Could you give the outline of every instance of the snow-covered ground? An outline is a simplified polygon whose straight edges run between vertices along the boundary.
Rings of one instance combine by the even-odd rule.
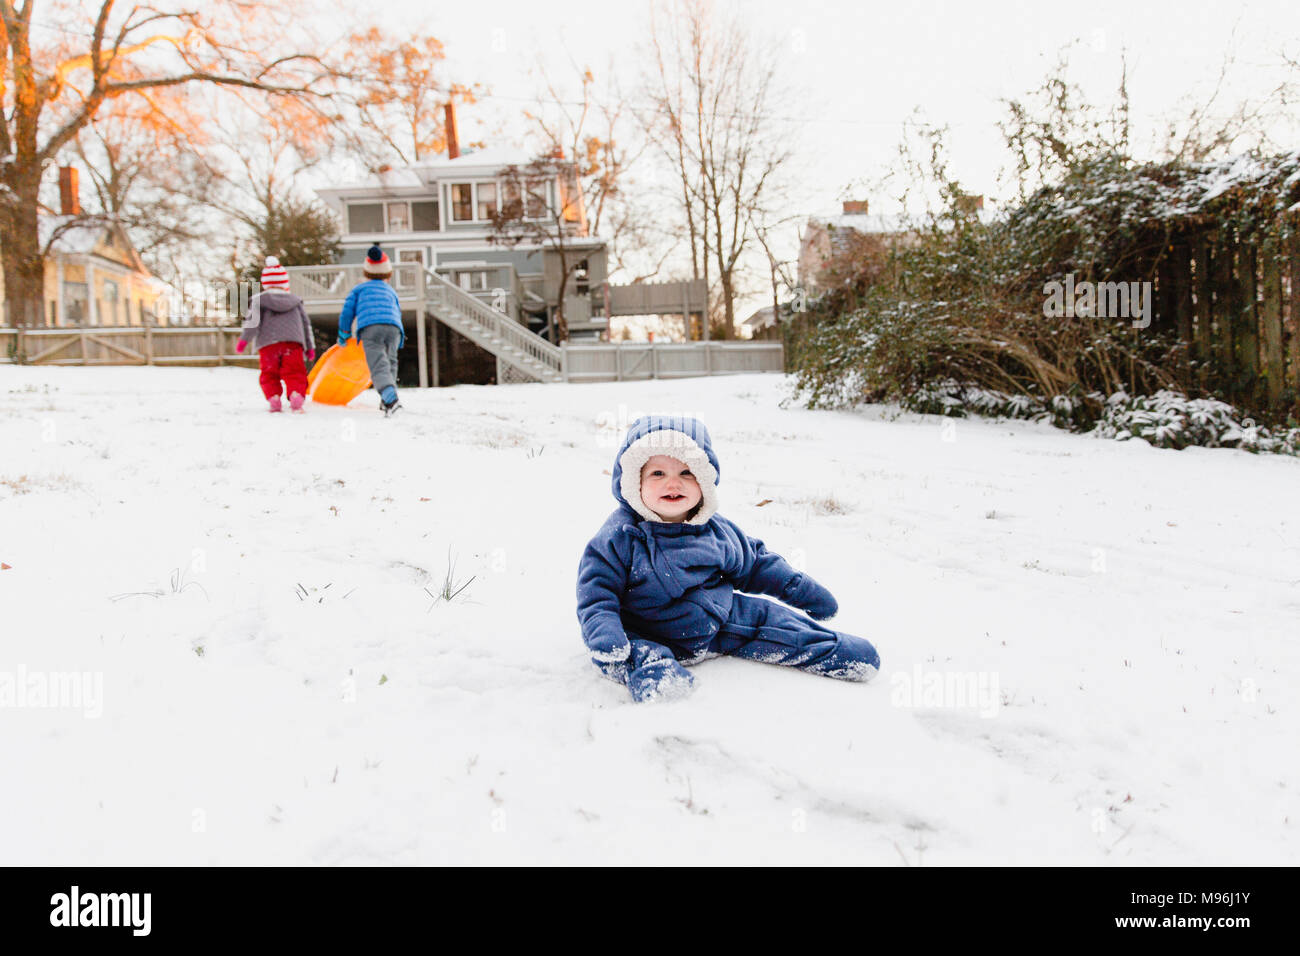
[[[401,418],[383,421],[369,392],[348,409],[309,406],[306,415],[266,414],[252,370],[0,368],[0,562],[0,754],[0,864],[318,864],[767,862],[869,864],[1284,864],[1298,859],[1300,711],[1300,460],[1225,450],[1172,451],[1066,434],[1043,425],[781,408],[785,380],[761,375],[624,385],[473,387],[404,392]],[[607,474],[625,423],[643,410],[698,415],[710,428],[721,462],[721,512],[829,586],[842,607],[831,626],[872,639],[884,664],[874,684],[850,684],[727,658],[698,665],[696,694],[684,701],[639,706],[587,664],[575,616],[574,576],[582,547],[614,506]],[[459,597],[437,602],[451,556]]]

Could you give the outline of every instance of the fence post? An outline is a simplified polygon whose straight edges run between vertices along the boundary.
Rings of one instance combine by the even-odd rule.
[[[1263,299],[1260,311],[1266,395],[1270,408],[1277,408],[1282,398],[1284,382],[1284,368],[1281,281],[1277,248],[1270,242],[1262,251],[1264,261],[1262,265]]]
[[[1200,375],[1200,383],[1203,388],[1206,383],[1206,363],[1210,361],[1212,334],[1212,318],[1211,303],[1213,286],[1211,275],[1210,248],[1204,233],[1197,237],[1194,254],[1196,295],[1195,310],[1195,321],[1196,357],[1201,364]]]
[[[1236,400],[1235,387],[1237,364],[1234,349],[1236,317],[1236,284],[1233,278],[1233,246],[1231,230],[1227,229],[1220,232],[1214,251],[1215,293],[1215,310],[1217,331],[1219,367],[1216,371],[1229,386],[1231,399]]]
[[[1244,376],[1242,386],[1244,393],[1252,403],[1259,399],[1259,329],[1258,324],[1256,267],[1257,263],[1256,248],[1252,245],[1241,244],[1238,253],[1238,277],[1240,285],[1240,306],[1239,321],[1236,327],[1238,332],[1238,356]]]
[[[87,365],[87,346],[86,342],[87,330],[83,328],[79,332],[81,364],[83,367]]]
[[[1290,301],[1289,306],[1291,326],[1291,333],[1289,350],[1290,356],[1290,380],[1296,399],[1300,401],[1300,234],[1293,234],[1290,241],[1289,255]]]
[[[1189,355],[1193,336],[1192,329],[1193,317],[1191,263],[1191,251],[1189,245],[1181,241],[1175,248],[1174,263],[1175,307],[1177,334],[1184,346],[1184,354]]]
[[[153,358],[152,327],[150,323],[146,322],[144,326],[145,353],[146,357],[146,364],[150,366],[154,365]]]
[[[217,366],[221,368],[224,364],[224,328],[220,323],[219,319],[215,325],[216,333],[216,338]]]

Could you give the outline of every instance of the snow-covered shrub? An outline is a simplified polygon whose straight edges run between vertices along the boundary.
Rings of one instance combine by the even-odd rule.
[[[1093,431],[1096,436],[1123,440],[1140,438],[1157,447],[1180,449],[1192,445],[1207,447],[1234,447],[1253,452],[1269,452],[1300,455],[1300,428],[1274,431],[1258,425],[1227,403],[1213,399],[1194,399],[1174,390],[1163,390],[1149,396],[1130,396],[1120,391],[1108,399],[1102,419]]]
[[[1179,449],[1189,446],[1240,448],[1247,451],[1300,455],[1300,427],[1273,430],[1255,423],[1230,404],[1214,399],[1194,399],[1174,390],[1162,390],[1150,396],[1131,396],[1121,391],[1105,399],[1097,392],[1082,396],[1059,395],[1046,402],[1024,395],[1012,395],[976,386],[965,386],[952,380],[924,385],[899,403],[914,412],[955,417],[975,416],[1048,422],[1064,429],[1117,440],[1142,439],[1157,447]],[[1092,409],[1103,408],[1099,420]]]

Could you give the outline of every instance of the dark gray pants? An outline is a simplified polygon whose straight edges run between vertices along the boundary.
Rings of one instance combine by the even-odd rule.
[[[358,338],[363,346],[375,391],[382,393],[385,388],[396,385],[398,348],[402,332],[395,325],[377,324],[364,327],[358,333]]]

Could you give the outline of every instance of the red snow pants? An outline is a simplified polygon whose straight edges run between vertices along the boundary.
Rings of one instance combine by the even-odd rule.
[[[282,385],[289,396],[296,392],[305,396],[308,389],[307,373],[305,368],[303,346],[296,342],[281,341],[259,348],[260,376],[259,380],[266,399],[282,395]]]

